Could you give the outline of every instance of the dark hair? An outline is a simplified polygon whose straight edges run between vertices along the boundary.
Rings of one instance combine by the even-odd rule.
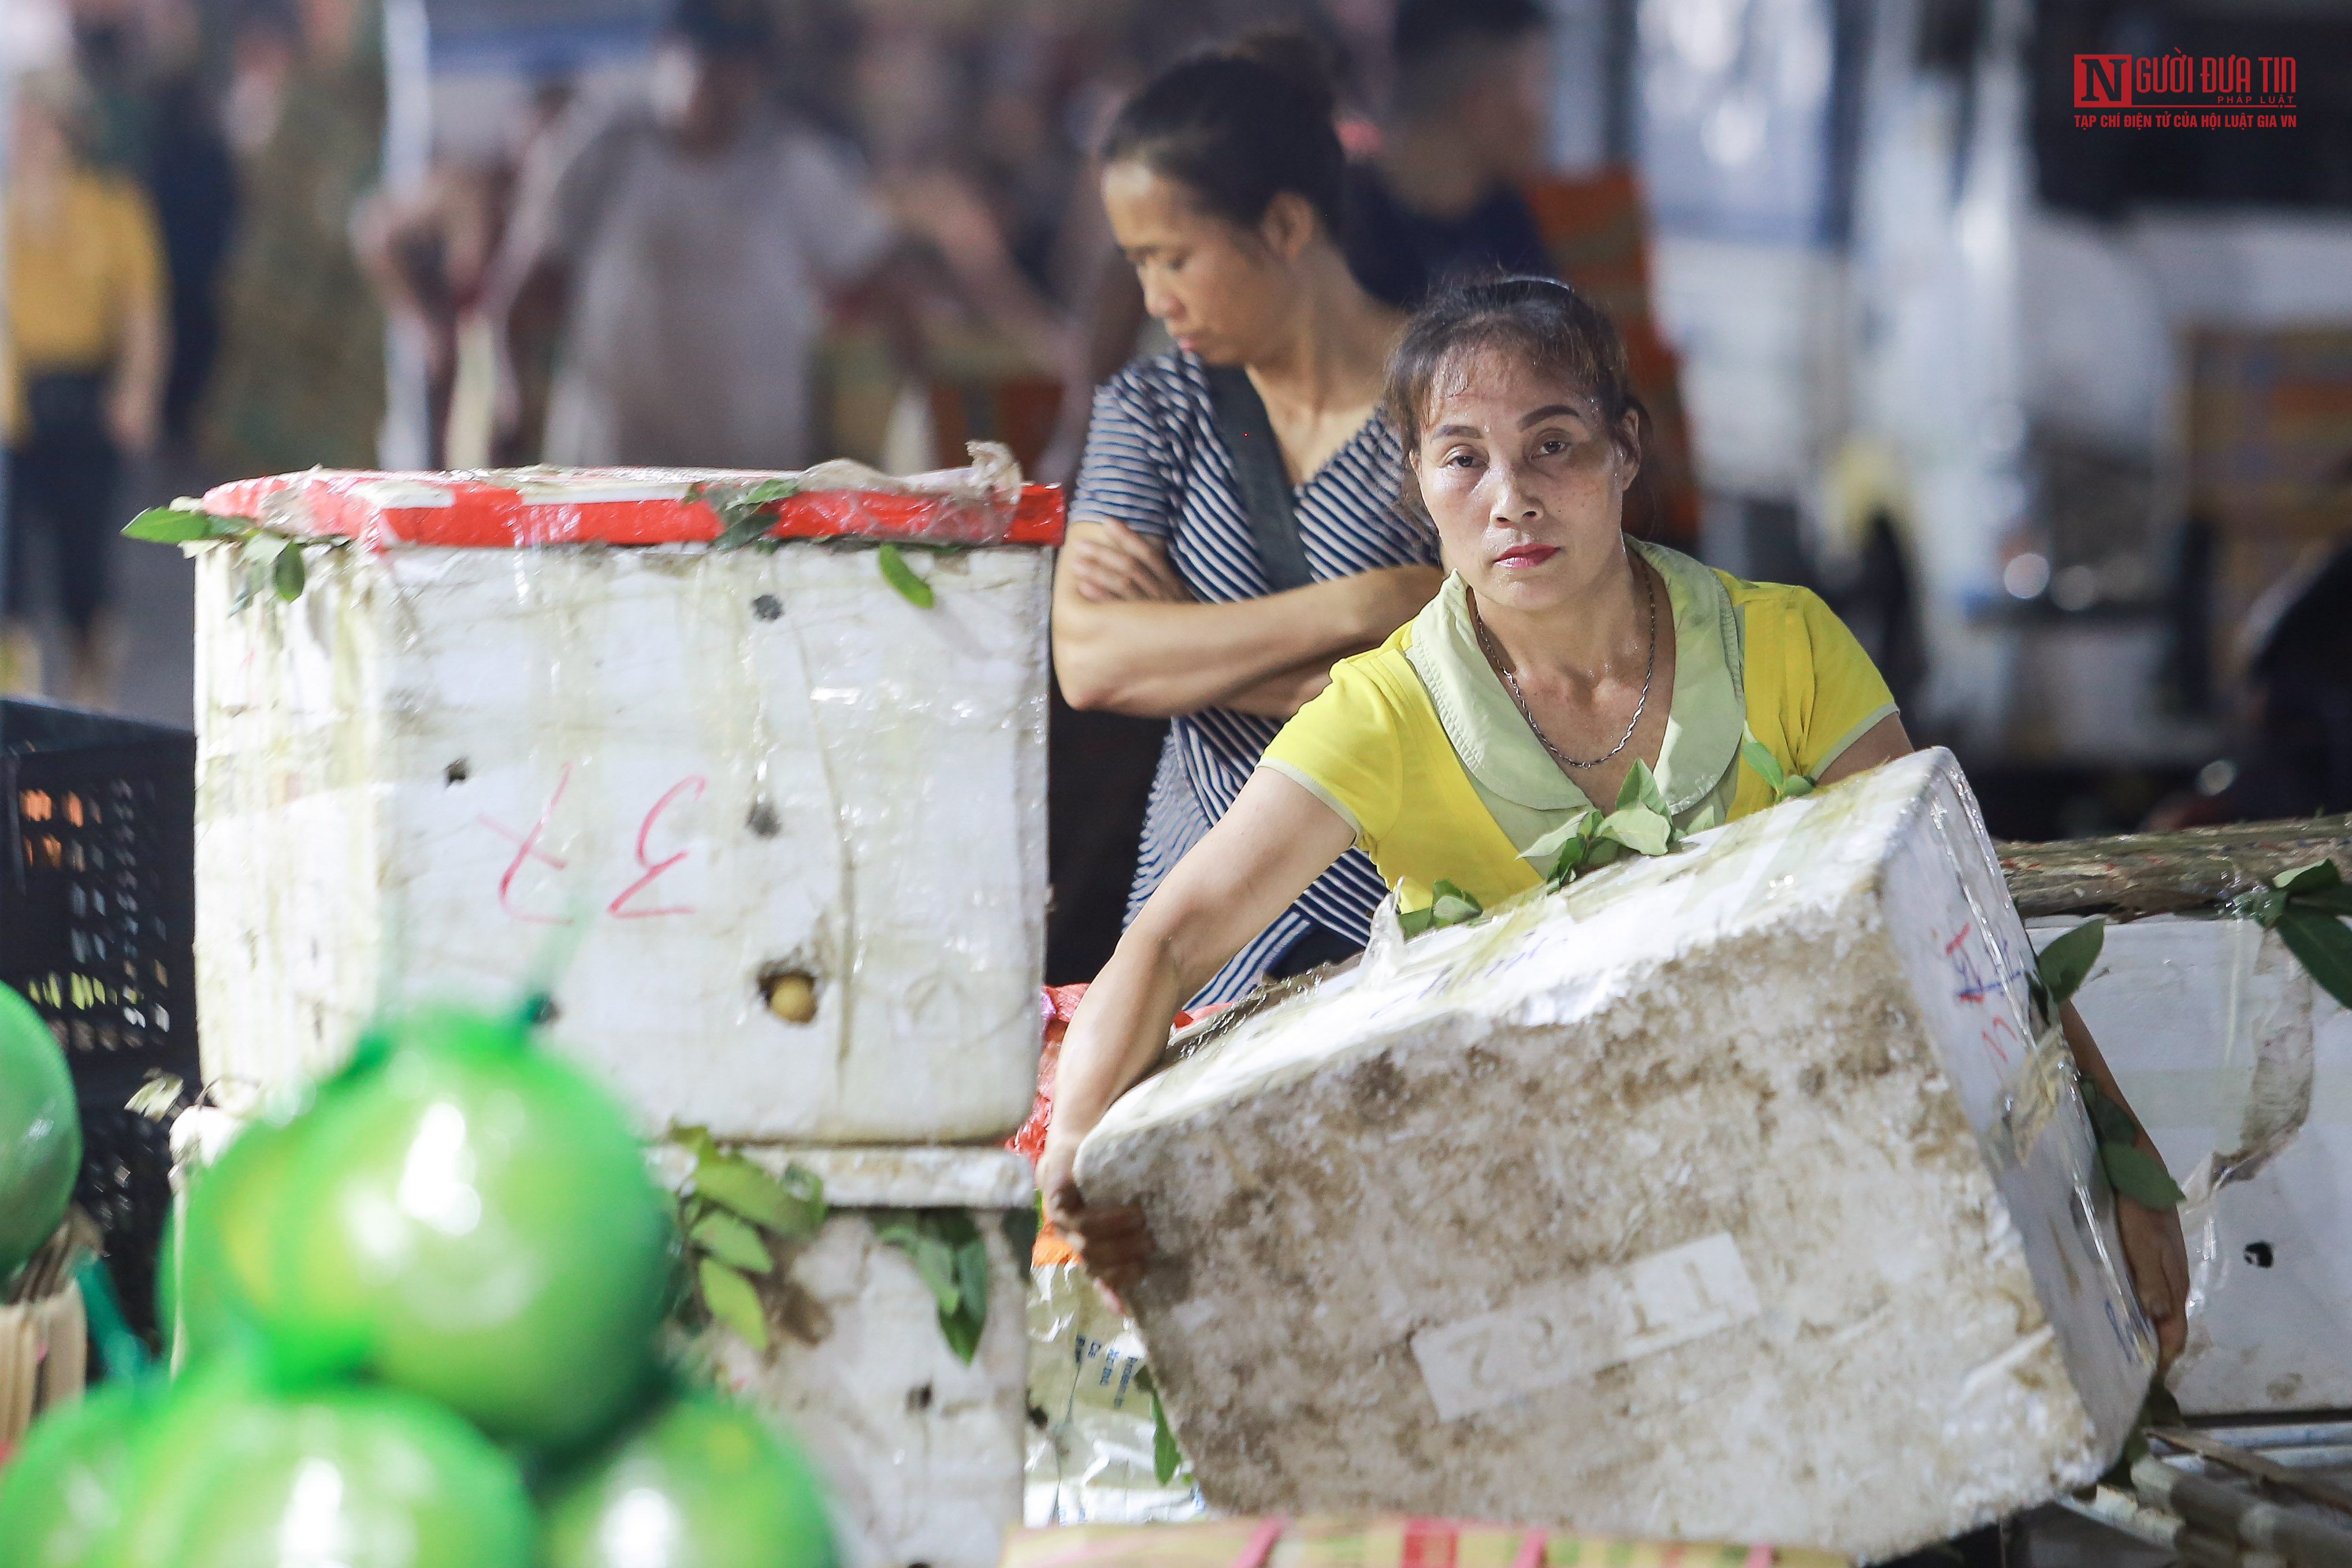
[[[1334,125],[1336,100],[1328,59],[1319,45],[1304,34],[1285,30],[1255,32],[1219,50],[1178,63],[1152,79],[1122,106],[1101,148],[1104,163],[1133,160],[1187,187],[1209,211],[1244,227],[1255,228],[1278,194],[1299,195],[1332,235],[1339,232],[1345,156]]]
[[[1644,422],[1647,415],[1633,392],[1622,338],[1609,316],[1567,284],[1545,278],[1516,276],[1457,284],[1435,293],[1412,318],[1390,361],[1384,406],[1405,453],[1402,486],[1410,506],[1425,516],[1413,462],[1438,375],[1465,355],[1488,349],[1524,354],[1537,370],[1593,397],[1612,444],[1632,459],[1640,454],[1624,435],[1624,416],[1630,410]]]
[[[775,45],[774,17],[764,0],[672,0],[665,28],[690,44],[699,53],[711,56],[738,55],[765,61]]]
[[[1401,0],[1391,27],[1398,112],[1409,115],[1437,108],[1452,99],[1493,52],[1548,30],[1551,18],[1539,0]]]

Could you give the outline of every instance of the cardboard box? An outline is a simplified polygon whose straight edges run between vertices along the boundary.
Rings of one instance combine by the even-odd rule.
[[[1920,753],[1689,843],[1369,957],[1359,970],[1264,1012],[1121,1100],[1080,1151],[1078,1175],[1094,1201],[1141,1204],[1160,1254],[1129,1297],[1176,1433],[1212,1507],[1244,1512],[1402,1510],[1619,1536],[1786,1542],[1875,1558],[1949,1536],[2092,1480],[2116,1454],[2152,1371],[2152,1346],[2127,1286],[2063,1042],[2035,1036],[2025,982],[2032,958],[1958,766],[1942,751]]]

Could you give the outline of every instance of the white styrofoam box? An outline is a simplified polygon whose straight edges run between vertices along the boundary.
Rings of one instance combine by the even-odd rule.
[[[2352,1406],[2352,1016],[2315,983],[2277,936],[2247,921],[2158,917],[2107,927],[2101,959],[2075,1000],[2125,1093],[2189,1195],[2182,1211],[2192,1270],[2188,1348],[2168,1379],[2185,1413],[2199,1416]],[[2080,921],[2052,918],[2029,927],[2036,943],[2045,943]]]
[[[747,1150],[779,1173],[789,1159],[824,1177],[834,1212],[815,1237],[792,1256],[784,1272],[794,1296],[776,1312],[806,1334],[777,1333],[764,1356],[725,1329],[710,1329],[700,1342],[724,1384],[792,1431],[829,1481],[843,1568],[995,1568],[1005,1531],[1021,1524],[1026,1411],[1028,1258],[1007,1239],[1006,1215],[1029,1210],[1034,1191],[1027,1161],[1004,1149],[823,1151]],[[874,1237],[869,1207],[969,1207],[991,1255],[989,1318],[971,1363],[959,1362],[940,1331],[933,1296],[903,1253]]]
[[[2119,1448],[2153,1368],[2152,1344],[2127,1286],[2086,1122],[2054,1031],[2035,1045],[2025,984],[2032,955],[1958,764],[1936,750],[1493,914],[1370,954],[1360,969],[1258,1015],[1119,1100],[1081,1149],[1077,1173],[1092,1201],[1140,1204],[1159,1251],[1129,1296],[1171,1417],[1211,1506],[1241,1512],[1373,1509],[1533,1522],[1601,1534],[1788,1542],[1871,1558],[1948,1536],[2095,1479]]]
[[[310,548],[308,590],[234,609],[236,554],[219,546],[198,552],[198,976],[205,1074],[233,1100],[332,1066],[380,1000],[428,991],[499,1000],[552,972],[563,1042],[629,1100],[648,1124],[703,1124],[721,1137],[883,1142],[1002,1137],[1025,1116],[1034,1093],[1043,943],[1047,550],[1010,546],[907,557],[936,591],[933,608],[916,608],[884,581],[872,549],[791,542],[771,552],[698,548]],[[765,1006],[762,978],[786,970],[815,977],[814,1020],[790,1024]]]

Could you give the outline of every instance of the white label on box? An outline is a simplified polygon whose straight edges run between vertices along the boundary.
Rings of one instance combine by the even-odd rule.
[[[1500,1309],[1415,1334],[1411,1345],[1442,1419],[1451,1421],[1732,1327],[1757,1315],[1760,1308],[1737,1247],[1729,1234],[1719,1233],[1626,1263],[1526,1292]]]

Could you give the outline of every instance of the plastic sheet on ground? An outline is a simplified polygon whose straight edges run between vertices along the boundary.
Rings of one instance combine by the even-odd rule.
[[[1179,1469],[1171,1482],[1160,1482],[1155,1468],[1155,1425],[1151,1394],[1137,1380],[1145,1368],[1143,1343],[1132,1321],[1110,1306],[1081,1265],[1072,1262],[1036,1267],[1029,1300],[1029,1432],[1024,1515],[1030,1526],[1166,1521],[1196,1519],[1205,1510],[1187,1469]]]

